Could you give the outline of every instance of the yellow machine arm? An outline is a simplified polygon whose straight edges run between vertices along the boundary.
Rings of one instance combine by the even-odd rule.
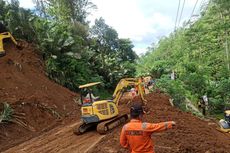
[[[5,33],[0,33],[0,56],[3,55],[5,55],[5,51],[3,45],[3,39],[8,38],[10,38],[16,46],[19,46],[17,42],[13,36],[12,36],[10,32],[3,32]]]
[[[143,87],[141,79],[135,78],[123,78],[125,79],[121,79],[117,85],[113,94],[113,98],[114,98],[113,100],[116,105],[118,106],[120,98],[121,98],[124,92],[123,91],[126,87],[131,86],[138,87],[138,93],[141,97],[144,102],[146,102],[146,99],[145,101],[143,94],[144,96],[144,92],[142,87]]]

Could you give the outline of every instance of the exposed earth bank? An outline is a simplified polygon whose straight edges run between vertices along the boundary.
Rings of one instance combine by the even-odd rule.
[[[9,103],[20,118],[20,124],[15,123],[5,124],[0,124],[0,150],[2,151],[9,148],[49,130],[63,123],[63,121],[79,119],[79,108],[74,101],[76,94],[50,80],[45,74],[43,61],[31,44],[25,43],[23,50],[18,50],[12,43],[4,43],[4,47],[6,51],[6,56],[0,58],[0,113],[3,108],[3,102]]]

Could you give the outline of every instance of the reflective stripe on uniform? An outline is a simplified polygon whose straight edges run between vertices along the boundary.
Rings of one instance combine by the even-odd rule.
[[[126,136],[127,135],[134,136],[142,136],[143,135],[143,131],[141,130],[129,130],[125,131]]]
[[[148,123],[144,122],[142,124],[142,129],[146,129],[147,128],[147,124]]]
[[[140,136],[143,135],[143,131],[141,130],[132,130],[128,129],[128,125],[127,124],[123,126],[124,131],[126,135],[136,136]],[[146,125],[145,126],[146,128]]]
[[[127,127],[127,124],[123,126],[123,127],[126,132]]]
[[[169,128],[168,127],[168,122],[163,123],[165,124],[165,129]]]

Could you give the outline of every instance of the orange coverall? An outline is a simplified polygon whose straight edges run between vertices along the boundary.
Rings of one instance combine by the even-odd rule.
[[[120,142],[121,146],[125,148],[129,148],[131,153],[154,153],[154,144],[152,139],[151,138],[151,133],[161,131],[172,128],[172,123],[171,121],[167,122],[163,122],[155,124],[153,123],[146,123],[136,119],[133,119],[123,127],[120,137]]]

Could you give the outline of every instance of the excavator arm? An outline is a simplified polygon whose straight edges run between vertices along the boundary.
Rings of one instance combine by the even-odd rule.
[[[143,89],[142,87],[142,83],[141,79],[135,78],[123,78],[125,79],[121,79],[117,85],[113,94],[113,100],[114,102],[118,107],[120,99],[122,96],[124,92],[124,88],[125,89],[129,86],[134,86],[137,87],[135,86],[139,87],[137,88],[138,90],[138,94],[142,97],[140,98],[144,101],[142,102],[146,102],[146,100],[145,100],[143,95],[144,95]]]
[[[20,46],[13,36],[12,36],[10,32],[2,32],[4,33],[0,33],[0,56],[4,56],[5,54],[4,46],[3,43],[3,39],[8,38],[10,38],[16,46],[20,48]]]

